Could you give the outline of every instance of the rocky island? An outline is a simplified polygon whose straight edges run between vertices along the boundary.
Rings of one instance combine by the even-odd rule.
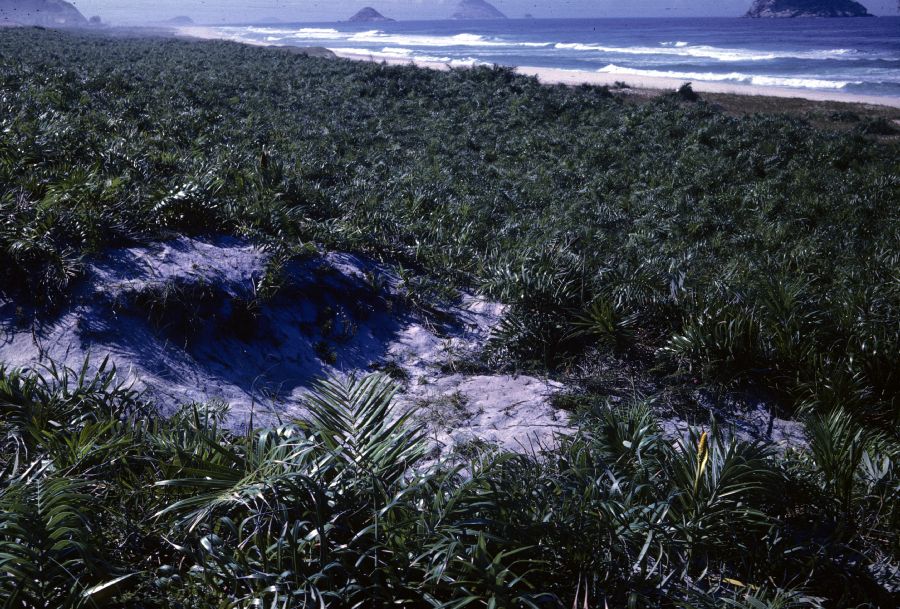
[[[0,23],[30,26],[55,27],[86,27],[88,23],[87,19],[71,4],[63,0],[0,0]]]
[[[450,18],[460,20],[481,20],[504,19],[508,18],[504,14],[491,4],[483,0],[461,0],[457,6],[456,10]]]
[[[182,27],[196,25],[193,19],[187,16],[181,15],[182,16],[177,16],[167,20],[164,23],[168,25]]]
[[[853,0],[756,0],[745,16],[753,18],[784,18],[807,17],[868,17],[872,16],[862,4]]]
[[[373,22],[391,22],[396,20],[386,17],[380,13],[375,9],[371,7],[365,7],[347,20],[350,22],[364,23]]]

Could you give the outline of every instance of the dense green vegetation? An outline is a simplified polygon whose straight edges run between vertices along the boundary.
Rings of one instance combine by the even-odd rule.
[[[11,608],[116,607],[532,607],[894,607],[898,599],[898,445],[859,426],[840,412],[810,418],[811,450],[779,456],[767,445],[726,439],[715,427],[671,444],[643,403],[602,412],[554,451],[537,457],[483,452],[459,466],[426,464],[423,436],[406,418],[389,415],[394,387],[383,377],[323,383],[309,400],[310,418],[284,426],[236,435],[220,428],[223,407],[193,405],[165,420],[157,416],[106,369],[94,378],[82,372],[48,370],[42,375],[0,370],[0,473],[0,606]]]
[[[776,390],[790,405],[839,406],[887,427],[900,421],[900,220],[900,145],[858,132],[839,135],[813,130],[799,120],[767,116],[733,119],[702,103],[683,103],[675,96],[640,105],[627,104],[598,88],[544,87],[500,68],[446,72],[322,60],[231,44],[85,38],[49,32],[9,31],[0,38],[0,208],[0,286],[56,303],[78,270],[80,256],[120,241],[179,233],[237,232],[276,242],[289,251],[301,241],[370,252],[467,282],[515,305],[493,354],[520,367],[559,369],[572,365],[589,345],[606,341],[712,380],[748,382]]]
[[[238,436],[220,428],[221,406],[191,406],[167,420],[106,374],[0,371],[0,598],[7,607],[133,606],[138,607],[472,606],[517,607],[897,606],[900,541],[898,425],[900,406],[900,143],[865,121],[843,134],[811,128],[801,119],[766,115],[737,118],[675,94],[636,105],[599,88],[544,87],[501,68],[439,72],[328,60],[230,44],[82,36],[35,30],[0,31],[0,296],[39,316],[63,304],[85,256],[117,243],[186,234],[235,233],[258,239],[287,257],[305,244],[369,253],[416,270],[422,302],[438,295],[440,282],[474,286],[513,306],[485,354],[485,365],[570,374],[608,356],[675,381],[763,389],[808,420],[811,450],[779,454],[770,446],[731,441],[714,429],[672,446],[642,403],[612,411],[595,396],[575,396],[583,430],[544,456],[478,455],[461,469],[424,463],[420,434],[407,421],[383,422],[392,389],[381,379],[322,386],[307,421]]]

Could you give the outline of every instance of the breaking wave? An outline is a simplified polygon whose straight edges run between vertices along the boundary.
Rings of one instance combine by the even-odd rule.
[[[474,57],[456,58],[417,54],[412,49],[404,48],[388,47],[378,50],[355,47],[328,47],[332,51],[340,55],[362,56],[374,59],[415,61],[421,62],[447,64],[453,67],[470,67],[484,64]]]
[[[850,49],[837,49],[810,51],[765,51],[748,49],[724,48],[703,45],[693,46],[683,42],[665,43],[656,47],[641,46],[623,47],[615,47],[596,44],[570,43],[558,43],[553,46],[557,49],[616,54],[672,56],[713,59],[720,61],[736,62],[747,61],[766,61],[789,58],[821,60],[826,59],[853,59],[856,52]]]
[[[457,66],[492,65],[532,66],[566,70],[586,70],[625,75],[809,89],[840,90],[852,86],[854,91],[876,91],[878,95],[900,96],[900,78],[897,69],[900,58],[892,46],[851,37],[840,43],[831,43],[829,39],[818,38],[818,48],[809,47],[804,38],[792,39],[783,44],[765,38],[729,37],[724,29],[719,37],[704,30],[702,38],[693,34],[689,27],[673,28],[668,25],[660,32],[640,33],[621,32],[615,25],[592,29],[576,26],[571,31],[558,27],[533,27],[514,23],[508,31],[496,26],[482,32],[466,25],[467,32],[441,25],[432,29],[426,24],[373,27],[366,29],[357,26],[285,24],[245,26],[215,26],[208,28],[223,38],[258,45],[323,46],[342,54],[365,55],[380,60],[411,60]]]
[[[862,84],[861,81],[840,81],[811,78],[791,77],[781,77],[745,74],[740,72],[722,73],[686,72],[649,70],[629,68],[611,64],[598,71],[602,73],[649,77],[670,78],[682,80],[721,82],[725,81],[762,86],[771,86],[818,89],[841,89],[851,84]]]

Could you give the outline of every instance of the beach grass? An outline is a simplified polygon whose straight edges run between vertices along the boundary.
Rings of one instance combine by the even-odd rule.
[[[38,30],[12,30],[4,34],[2,139],[3,284],[6,294],[48,309],[60,304],[79,273],[81,257],[118,243],[159,238],[167,234],[238,234],[291,251],[301,243],[367,253],[460,286],[465,285],[512,305],[492,349],[495,365],[554,373],[574,367],[599,337],[578,331],[579,320],[599,309],[634,323],[628,339],[615,344],[626,353],[647,353],[670,370],[728,384],[749,384],[775,393],[788,411],[841,405],[873,424],[889,427],[900,419],[897,397],[900,342],[897,281],[898,143],[886,118],[839,112],[833,129],[816,128],[801,113],[728,113],[715,100],[672,92],[635,104],[603,87],[545,86],[502,67],[446,71],[331,60],[230,43],[72,35]]]
[[[424,308],[435,295],[470,287],[509,305],[479,364],[494,370],[528,371],[584,383],[567,401],[580,416],[580,430],[543,454],[513,455],[475,446],[463,465],[428,462],[419,427],[393,411],[395,386],[379,376],[325,382],[308,400],[308,416],[278,428],[235,433],[224,428],[223,404],[192,404],[166,418],[117,380],[110,367],[0,372],[0,605],[8,607],[604,607],[896,607],[900,521],[897,474],[900,411],[900,143],[894,132],[895,110],[675,90],[643,97],[596,86],[551,86],[500,67],[442,71],[339,60],[225,42],[89,35],[22,28],[0,31],[0,291],[6,323],[39,323],[68,305],[87,258],[112,246],[181,236],[237,235],[259,243],[285,258],[312,249],[361,252],[402,269],[410,301]],[[662,385],[714,387],[766,395],[771,408],[805,420],[810,445],[786,451],[712,426],[667,439],[640,391],[618,405],[593,389],[589,372],[612,356]]]
[[[398,387],[384,375],[322,382],[305,400],[308,415],[277,427],[234,433],[222,426],[227,413],[224,404],[192,404],[163,418],[118,380],[106,361],[97,371],[52,369],[26,373],[0,368],[0,473],[0,599],[5,607],[372,607],[568,607],[573,606],[706,607],[890,607],[896,600],[898,444],[871,432],[840,411],[809,419],[810,449],[781,454],[765,443],[739,440],[716,426],[691,430],[675,442],[666,438],[647,403],[638,400],[609,407],[545,454],[515,455],[473,444],[463,460],[431,462],[423,431],[392,403]]]

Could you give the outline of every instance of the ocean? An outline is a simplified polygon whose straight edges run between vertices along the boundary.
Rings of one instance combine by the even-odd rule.
[[[415,59],[445,63],[454,66],[492,64],[593,71],[602,73],[818,90],[895,97],[900,97],[900,17],[845,19],[744,19],[740,18],[674,19],[583,19],[414,22],[240,25],[214,28],[221,37],[270,45],[321,46],[337,51],[369,55],[376,59]]]

